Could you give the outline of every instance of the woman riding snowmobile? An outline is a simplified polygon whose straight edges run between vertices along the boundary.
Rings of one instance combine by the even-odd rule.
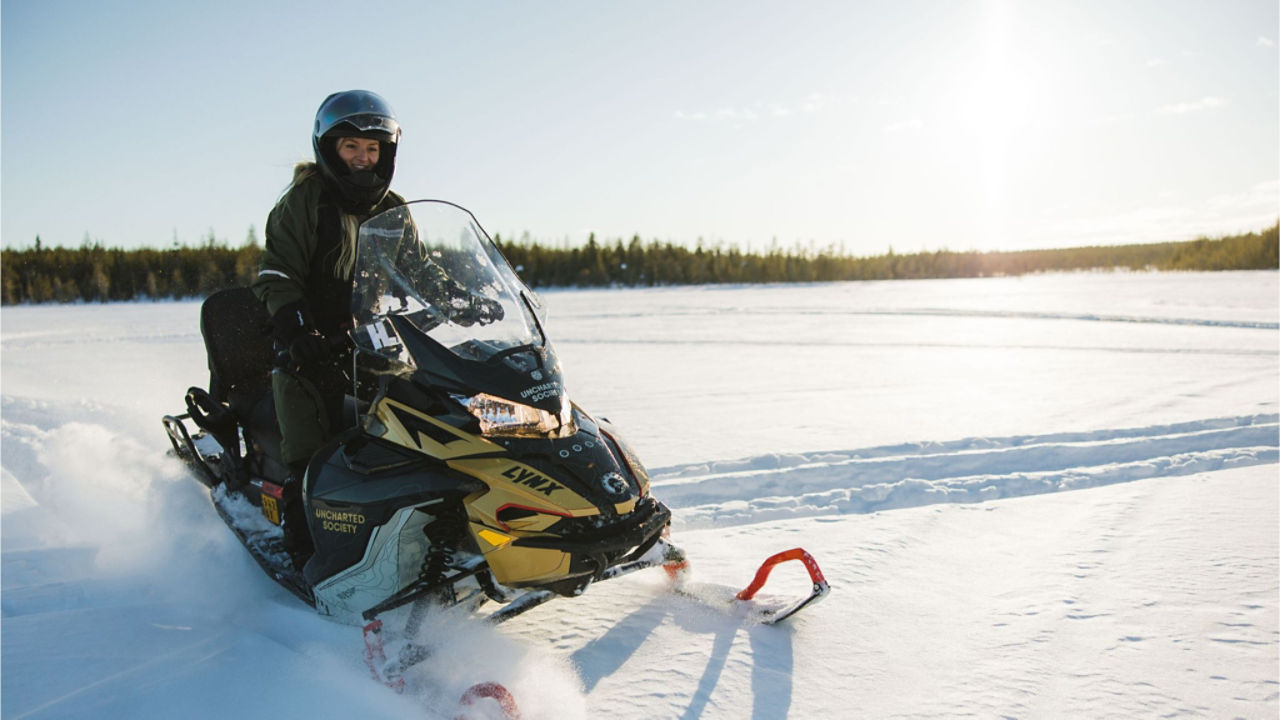
[[[349,349],[335,344],[350,328],[350,304],[358,225],[371,216],[404,203],[404,198],[389,190],[401,131],[392,108],[377,94],[359,89],[330,94],[317,109],[312,136],[314,161],[297,164],[291,186],[273,208],[267,221],[265,250],[259,274],[251,289],[266,306],[272,322],[277,353],[286,353],[292,362],[273,370],[271,384],[282,440],[283,459],[291,471],[281,499],[286,548],[301,567],[313,549],[299,497],[306,464],[324,442],[341,428],[342,397],[349,383],[340,369],[349,362]],[[479,318],[493,307],[479,298],[472,309]]]
[[[370,93],[354,91],[333,96],[322,105],[315,130],[316,172],[299,178],[272,214],[263,269],[254,287],[217,291],[202,303],[200,321],[210,369],[209,390],[191,387],[184,396],[187,412],[162,418],[175,452],[209,489],[213,506],[267,575],[324,616],[364,625],[369,659],[381,657],[381,617],[411,604],[403,637],[410,637],[427,605],[501,605],[484,617],[499,623],[559,596],[578,596],[593,583],[661,565],[679,582],[687,575],[683,553],[666,539],[671,512],[650,493],[648,471],[611,424],[569,401],[556,353],[547,336],[543,307],[470,212],[444,200],[403,201],[386,190],[399,129],[384,102]],[[827,585],[809,554],[797,549],[766,559],[751,586],[736,594],[704,596],[713,604],[749,603],[774,565],[786,560],[803,560],[814,583],[809,595],[793,603],[749,606],[759,622],[779,622],[827,594]],[[409,647],[376,673],[390,680],[421,655]],[[342,145],[352,132],[372,134],[377,143]],[[371,201],[370,218],[351,228]],[[338,168],[335,180],[325,180],[325,168]]]
[[[217,291],[203,302],[200,321],[210,367],[209,391],[194,386],[185,393],[187,412],[162,418],[175,453],[209,489],[213,507],[269,577],[326,617],[364,625],[367,659],[375,674],[392,686],[431,650],[413,640],[427,607],[463,605],[477,612],[489,600],[501,606],[483,616],[490,622],[504,622],[556,597],[581,595],[592,583],[663,565],[680,589],[687,574],[684,554],[666,539],[671,512],[650,493],[648,474],[636,454],[606,419],[594,417],[568,399],[558,358],[547,337],[543,307],[469,211],[449,202],[425,200],[396,206],[371,218],[359,227],[347,335],[352,347],[341,431],[320,446],[301,473],[284,463],[268,373],[284,361],[272,348],[267,311],[246,287]],[[787,618],[826,595],[828,587],[812,557],[799,548],[769,557],[746,590],[694,588],[689,596],[769,624]],[[808,596],[782,604],[753,601],[773,565],[789,560],[803,561],[814,583]],[[315,546],[303,563],[285,548],[280,511],[285,485],[300,476],[301,523]],[[406,605],[411,608],[399,638],[399,655],[384,656],[382,618]]]

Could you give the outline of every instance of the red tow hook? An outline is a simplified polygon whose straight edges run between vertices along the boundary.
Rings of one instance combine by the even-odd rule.
[[[755,595],[765,584],[773,568],[777,565],[790,560],[801,560],[805,566],[814,585],[815,594],[825,594],[828,585],[819,566],[811,554],[801,548],[794,548],[774,555],[765,560],[758,570],[751,584],[736,595],[736,599],[743,601],[751,600]]]

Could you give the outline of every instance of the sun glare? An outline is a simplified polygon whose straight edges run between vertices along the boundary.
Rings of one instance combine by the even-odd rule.
[[[1024,38],[1019,36],[1015,6],[1008,0],[987,0],[983,3],[980,30],[953,80],[951,110],[952,140],[949,145],[957,155],[952,164],[966,169],[971,184],[965,191],[971,201],[984,245],[1003,246],[1011,231],[1009,220],[1018,203],[1018,170],[1036,153],[1038,114],[1042,109],[1043,85],[1047,81],[1036,53],[1024,51]]]

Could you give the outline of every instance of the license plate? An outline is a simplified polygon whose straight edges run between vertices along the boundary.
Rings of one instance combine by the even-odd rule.
[[[280,514],[276,498],[264,493],[261,498],[262,502],[261,506],[263,514],[270,523],[277,525],[281,524]]]

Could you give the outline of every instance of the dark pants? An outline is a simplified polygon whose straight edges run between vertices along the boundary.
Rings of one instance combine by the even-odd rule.
[[[282,459],[290,469],[290,477],[284,482],[281,512],[284,520],[285,546],[299,571],[313,551],[303,499],[303,479],[306,466],[316,451],[342,427],[342,405],[348,382],[339,368],[339,359],[325,363],[316,363],[299,369],[275,368],[271,374],[273,395],[282,439],[281,448]]]
[[[340,369],[341,359],[325,363],[317,363],[298,369],[275,368],[271,374],[273,397],[282,438],[281,451],[283,461],[292,468],[306,464],[320,447],[342,427],[342,408],[344,395],[348,390],[348,382]]]

